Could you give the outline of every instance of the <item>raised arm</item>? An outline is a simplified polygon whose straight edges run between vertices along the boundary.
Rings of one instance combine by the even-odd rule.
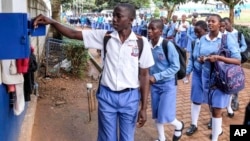
[[[58,31],[63,35],[69,38],[74,39],[83,40],[82,31],[78,31],[74,29],[67,27],[56,21],[52,19],[41,14],[35,18],[33,26],[36,28],[41,24],[43,25],[47,25],[49,24],[51,25]]]

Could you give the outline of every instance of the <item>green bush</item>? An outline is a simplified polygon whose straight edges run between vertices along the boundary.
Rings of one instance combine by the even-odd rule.
[[[238,25],[233,26],[240,32],[243,33],[244,37],[248,39],[250,39],[250,28],[246,26]]]
[[[87,65],[89,58],[90,58],[88,54],[88,50],[84,48],[84,45],[82,41],[75,40],[66,38],[63,39],[64,43],[63,45],[64,49],[64,52],[66,56],[67,59],[71,61],[71,70],[70,72],[74,75],[80,77],[81,79],[85,77],[85,73],[83,73],[87,71]]]

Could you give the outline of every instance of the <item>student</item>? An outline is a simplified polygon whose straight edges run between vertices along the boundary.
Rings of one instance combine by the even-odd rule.
[[[161,20],[152,20],[149,25],[148,30],[148,37],[150,40],[153,56],[155,61],[155,65],[150,68],[150,74],[151,94],[152,118],[155,119],[155,122],[158,133],[158,141],[165,141],[166,139],[164,132],[164,124],[169,123],[175,127],[175,131],[173,137],[173,141],[177,141],[181,138],[182,134],[182,130],[184,129],[184,123],[176,119],[176,97],[177,89],[175,83],[175,75],[180,68],[178,53],[174,46],[172,42],[169,41],[167,44],[168,50],[168,54],[166,57],[163,50],[163,45],[162,31],[164,26]]]
[[[240,52],[244,52],[247,48],[247,47],[244,35],[240,33],[241,37],[237,37],[239,36],[238,30],[234,29],[232,24],[230,18],[226,17],[224,18],[223,19],[225,23],[225,27],[227,32],[233,34],[234,38],[237,42],[239,46]],[[237,111],[239,107],[238,94],[237,92],[236,94],[232,95],[230,102],[227,109],[228,113],[228,116],[232,118],[234,116],[234,112],[232,111]],[[241,40],[239,41],[238,39],[240,38]]]
[[[194,31],[194,26],[197,21],[197,19],[196,18],[192,18],[192,24],[188,27],[187,32],[188,41],[187,44],[187,50],[186,50],[189,57],[189,53],[191,50],[192,43],[196,40],[197,36],[196,38],[196,33]],[[183,79],[183,83],[185,84],[189,83],[189,81],[186,77]]]
[[[165,37],[169,40],[174,41],[176,40],[174,40],[176,35],[177,30],[176,29],[176,25],[178,24],[177,19],[178,18],[177,15],[173,15],[172,17],[172,21],[168,23],[167,28],[167,37]]]
[[[115,31],[110,34],[111,37],[107,43],[106,48],[106,54],[99,90],[96,96],[98,101],[98,141],[134,141],[134,136],[136,124],[137,122],[137,127],[142,127],[145,123],[147,118],[146,117],[147,103],[150,85],[149,82],[149,69],[154,63],[149,43],[145,37],[137,37],[131,28],[136,14],[134,5],[123,3],[118,5],[114,8],[113,15],[113,19],[112,21]],[[83,40],[86,48],[90,48],[103,49],[104,35],[105,37],[107,31],[103,30],[86,30],[78,31],[64,26],[56,21],[42,15],[39,15],[35,20],[34,25],[35,27],[41,24],[50,24],[61,33],[65,36],[75,39]],[[142,38],[143,42],[143,50],[139,59],[139,54],[137,42],[138,38]],[[138,110],[139,105],[142,107]]]
[[[192,102],[191,107],[191,124],[189,128],[187,129],[186,134],[189,136],[193,135],[197,130],[197,125],[201,107],[202,106],[200,105],[205,103],[205,98],[202,87],[201,73],[202,67],[201,69],[202,64],[198,61],[199,53],[200,48],[198,47],[199,45],[200,39],[202,36],[207,34],[208,28],[207,30],[208,27],[206,22],[202,20],[199,21],[194,24],[194,31],[197,37],[197,38],[193,44],[193,47],[191,47],[190,54],[186,71],[187,74],[186,75],[187,80],[189,81],[191,73],[192,73],[192,78],[191,93],[190,98]]]
[[[176,28],[177,32],[175,39],[176,38],[175,40],[177,45],[182,48],[186,49],[187,47],[187,43],[188,39],[187,34],[187,29],[188,29],[190,25],[188,21],[186,21],[186,17],[187,18],[185,14],[183,14],[181,18],[181,21],[177,24],[176,25],[175,30]]]
[[[229,101],[230,95],[223,92],[219,89],[215,87],[213,90],[210,86],[214,83],[212,82],[213,78],[210,78],[211,74],[211,62],[220,61],[222,61],[226,63],[239,65],[241,64],[241,60],[240,51],[239,52],[237,41],[235,41],[233,36],[231,35],[233,34],[227,34],[226,46],[230,51],[230,58],[222,56],[216,55],[215,55],[218,51],[221,46],[222,40],[222,34],[220,31],[220,22],[221,18],[220,16],[216,14],[211,14],[208,19],[208,24],[209,32],[206,36],[201,37],[199,46],[200,50],[200,57],[197,59],[202,63],[202,83],[203,93],[205,94],[207,102],[210,105],[212,113],[212,133],[210,137],[213,141],[217,141],[219,136],[223,133],[222,128],[222,110],[227,107]]]

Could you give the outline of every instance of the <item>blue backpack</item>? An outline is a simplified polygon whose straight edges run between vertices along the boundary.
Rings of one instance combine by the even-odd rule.
[[[215,87],[219,89],[227,94],[235,94],[239,92],[240,90],[244,89],[245,85],[245,75],[243,70],[241,66],[240,65],[230,64],[225,63],[221,61],[217,61],[213,63],[211,63],[213,76],[214,78],[214,83],[212,87]],[[226,45],[227,35],[223,35],[222,38],[221,48],[219,49],[218,54],[218,55],[222,55],[226,57],[230,57],[230,52],[226,47]]]

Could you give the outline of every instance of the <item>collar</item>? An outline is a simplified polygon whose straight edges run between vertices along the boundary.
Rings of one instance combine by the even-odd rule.
[[[222,37],[222,33],[220,31],[217,36],[217,37],[212,40],[210,39],[209,34],[209,32],[206,36],[205,34],[205,38],[209,41],[216,41],[217,39],[221,39]]]
[[[152,46],[152,48],[155,48],[161,46],[162,42],[163,42],[163,38],[161,37],[160,37],[156,45],[154,46],[153,47],[151,40],[150,42]]]
[[[129,40],[134,40],[132,41],[137,40],[138,40],[137,36],[132,30],[130,34],[126,40],[131,41]],[[113,31],[110,35],[110,36],[119,40],[120,40],[119,35],[117,31]]]

